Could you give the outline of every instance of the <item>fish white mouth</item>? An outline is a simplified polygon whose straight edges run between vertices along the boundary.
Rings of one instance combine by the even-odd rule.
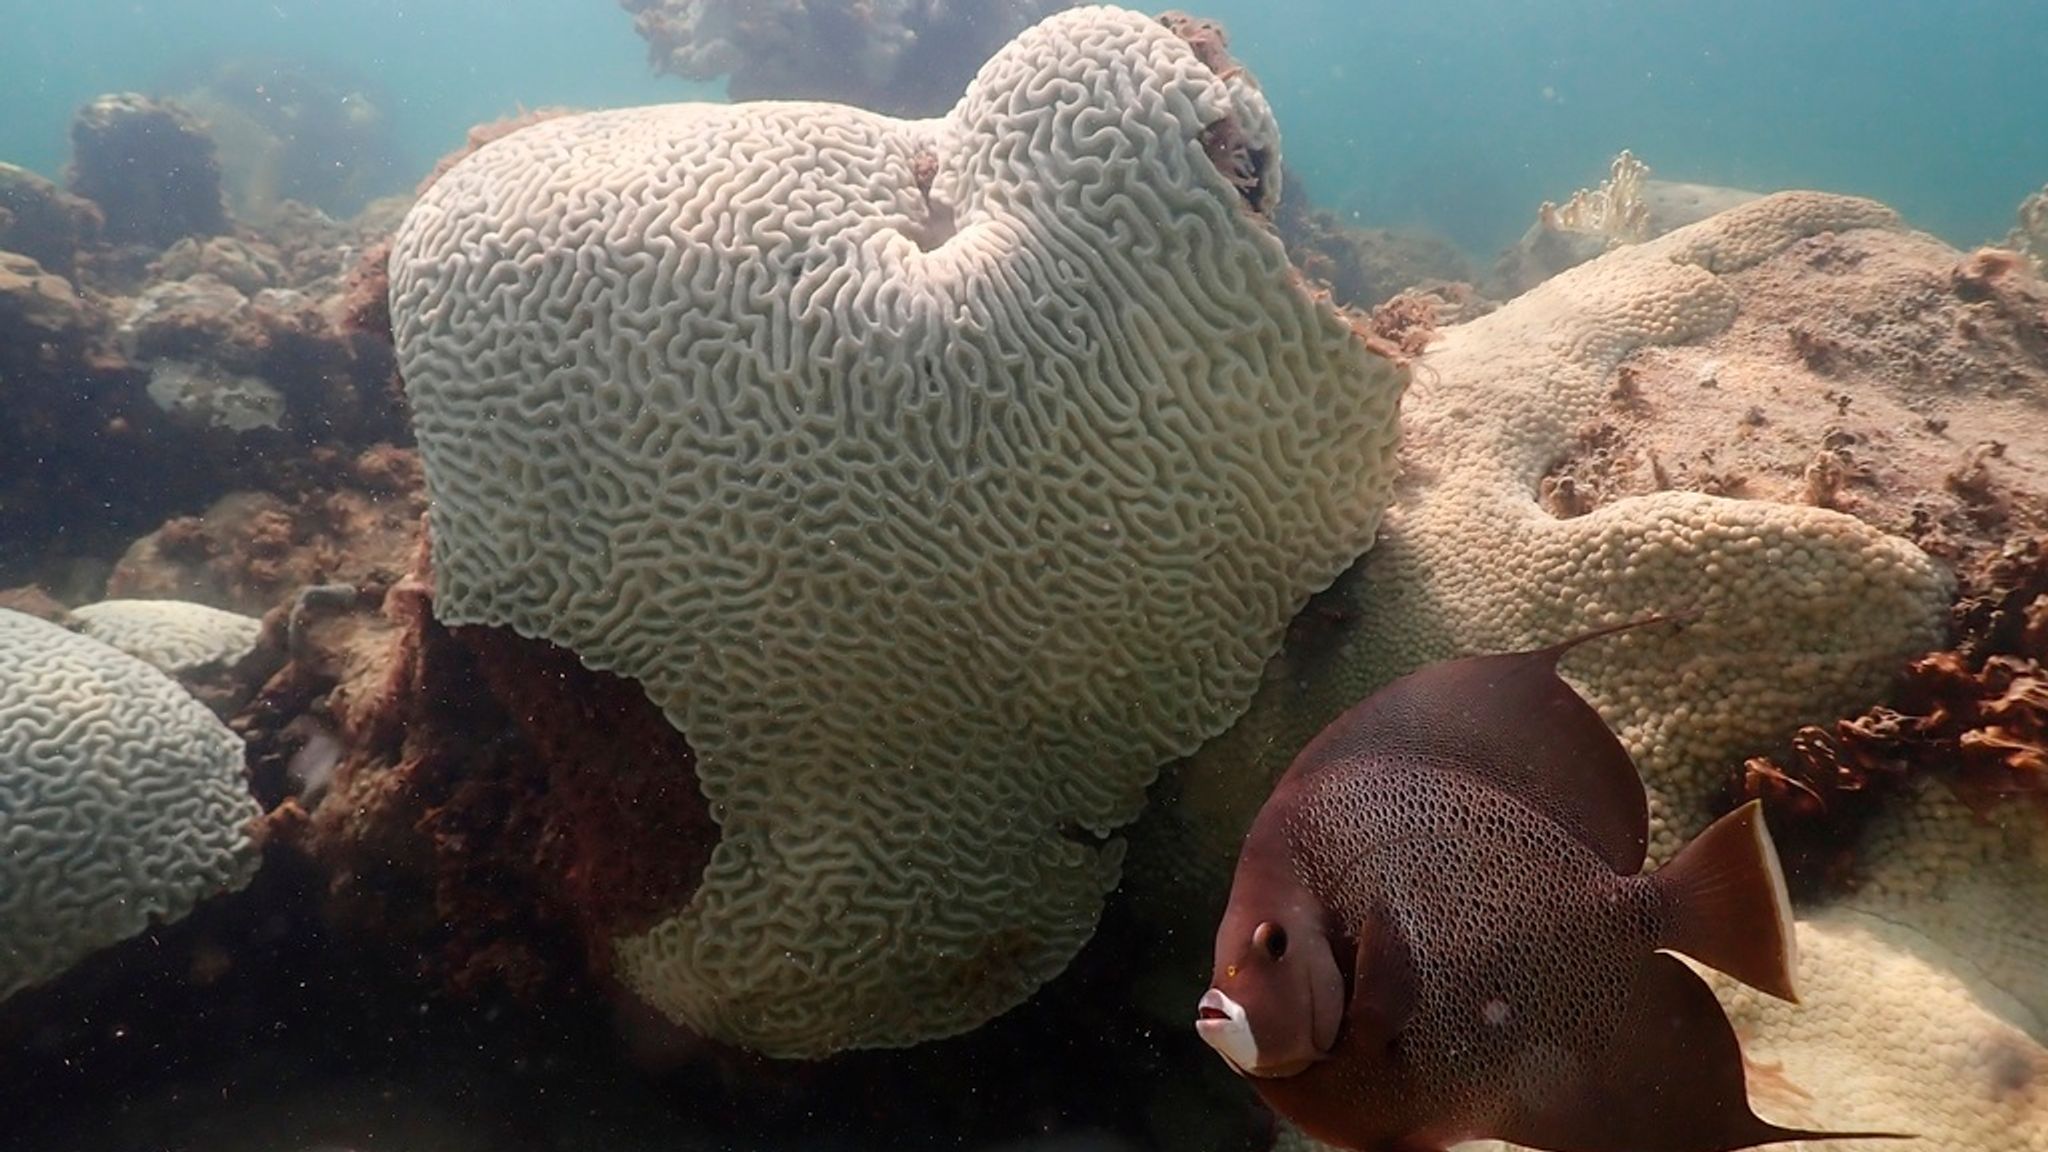
[[[1201,1038],[1213,1048],[1241,1075],[1257,1075],[1258,1050],[1243,1007],[1218,989],[1212,988],[1205,993],[1198,1006],[1196,1029]]]

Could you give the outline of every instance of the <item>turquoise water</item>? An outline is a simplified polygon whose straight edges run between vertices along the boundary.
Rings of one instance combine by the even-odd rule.
[[[130,89],[171,95],[221,65],[242,58],[305,61],[358,87],[388,112],[404,175],[391,190],[406,188],[461,140],[468,127],[528,108],[556,104],[593,107],[713,96],[716,90],[654,75],[628,15],[606,0],[142,0],[131,3],[103,0],[29,6],[22,0],[8,0],[0,58],[0,159],[55,175],[69,154],[68,125],[74,109],[98,93]]]
[[[1662,177],[1769,189],[1802,185],[1877,196],[1916,224],[1965,246],[2005,233],[2017,202],[2048,179],[2048,139],[2037,110],[2048,106],[2048,5],[1994,0],[1715,0],[1473,0],[1457,5],[1319,0],[1217,0],[1187,7],[1227,22],[1237,52],[1266,84],[1287,133],[1288,156],[1320,200],[1371,223],[1431,227],[1483,255],[1514,239],[1539,202],[1597,180],[1613,152],[1630,147]],[[306,59],[349,78],[390,111],[405,186],[476,122],[550,103],[594,106],[693,98],[716,90],[654,75],[626,14],[608,0],[86,0],[61,6],[9,0],[0,56],[0,158],[51,173],[62,168],[70,113],[95,93],[126,88],[178,90],[179,80],[241,55]]]
[[[1429,224],[1482,253],[1509,242],[1530,217],[1531,205],[1596,180],[1615,151],[1629,147],[1663,178],[1767,189],[1809,187],[1874,196],[1899,209],[1912,223],[1964,246],[2005,234],[2018,201],[2048,180],[2048,139],[2039,110],[2048,107],[2048,4],[1967,0],[1553,0],[1478,0],[1456,5],[1314,0],[1310,3],[1213,5],[1231,23],[1234,48],[1256,69],[1278,109],[1292,158],[1326,199],[1380,222]]]

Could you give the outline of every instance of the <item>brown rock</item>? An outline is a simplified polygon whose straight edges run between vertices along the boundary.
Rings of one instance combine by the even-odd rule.
[[[74,274],[78,249],[96,241],[103,222],[98,208],[89,201],[65,192],[44,177],[10,164],[0,163],[0,250],[19,252],[35,259],[47,269],[67,277]]]
[[[104,215],[106,238],[112,242],[164,247],[187,235],[214,235],[229,230],[214,143],[199,120],[176,104],[130,92],[100,96],[79,110],[71,126],[73,154],[69,180],[72,191],[96,203]]]

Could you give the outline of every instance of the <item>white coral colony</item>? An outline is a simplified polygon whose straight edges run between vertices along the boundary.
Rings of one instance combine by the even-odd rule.
[[[0,608],[0,999],[56,976],[89,953],[186,914],[202,898],[245,885],[255,870],[258,855],[248,832],[259,811],[243,783],[243,742],[165,674],[114,648],[35,618]]]
[[[1402,369],[1371,353],[1348,321],[1306,290],[1232,176],[1276,190],[1279,139],[1269,108],[1249,78],[1153,20],[1109,7],[1054,16],[993,57],[947,117],[906,122],[828,104],[669,105],[550,120],[487,146],[440,179],[405,220],[392,251],[392,316],[431,494],[436,613],[448,622],[498,625],[572,649],[589,665],[635,677],[690,741],[721,838],[698,893],[653,930],[615,941],[619,971],[651,1004],[705,1033],[782,1056],[911,1043],[964,1030],[1019,1002],[1075,954],[1120,872],[1118,829],[1136,816],[1158,765],[1224,728],[1247,704],[1291,614],[1369,546],[1391,483]]]
[[[258,619],[196,603],[173,600],[114,599],[74,608],[72,615],[83,633],[174,675],[215,665],[231,664],[247,655],[255,646],[262,627]]]

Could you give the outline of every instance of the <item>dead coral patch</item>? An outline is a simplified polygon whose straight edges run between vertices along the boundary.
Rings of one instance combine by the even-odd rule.
[[[1847,512],[1961,566],[1994,552],[2008,536],[2048,530],[2048,290],[2020,262],[1993,251],[1964,255],[1921,233],[1870,229],[1812,236],[1757,266],[1724,277],[1744,305],[1727,331],[1694,345],[1640,349],[1619,364],[1608,410],[1580,430],[1574,447],[1552,464],[1541,493],[1555,515],[1576,515],[1626,496],[1671,489],[1817,505]]]

